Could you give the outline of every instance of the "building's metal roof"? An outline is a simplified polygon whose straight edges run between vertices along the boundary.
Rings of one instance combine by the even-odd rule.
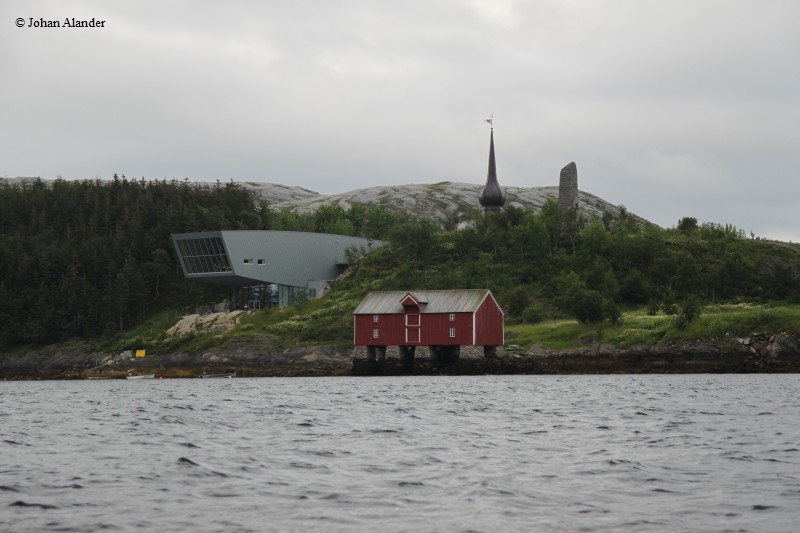
[[[184,273],[188,279],[195,279],[217,283],[240,285],[258,283],[273,283],[298,287],[306,287],[309,280],[333,280],[341,273],[346,262],[345,250],[352,246],[362,246],[367,249],[377,246],[382,242],[363,238],[320,233],[281,231],[220,231],[173,234],[172,239],[176,244],[176,252],[181,255],[176,241],[221,237],[232,271],[223,273],[188,273],[184,267]]]
[[[461,290],[402,291],[371,292],[366,296],[355,310],[353,314],[388,314],[403,313],[404,309],[400,302],[409,294],[416,300],[420,302],[427,300],[427,304],[420,306],[420,313],[437,313],[476,312],[487,295],[493,297],[488,289],[463,289]]]

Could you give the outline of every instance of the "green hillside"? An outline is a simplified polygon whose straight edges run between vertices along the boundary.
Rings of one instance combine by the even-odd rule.
[[[325,207],[304,215],[274,210],[245,189],[233,183],[197,186],[185,181],[139,181],[116,177],[111,181],[0,183],[0,302],[0,349],[92,338],[120,347],[131,339],[169,349],[183,349],[225,339],[166,340],[160,333],[182,311],[224,299],[226,290],[183,280],[169,240],[169,233],[227,229],[271,229],[317,231],[384,239],[385,245],[366,255],[360,250],[350,250],[351,268],[325,298],[290,309],[250,313],[234,334],[244,337],[266,334],[272,343],[350,342],[352,320],[349,314],[363,295],[370,290],[490,288],[504,307],[511,333],[525,336],[527,325],[560,319],[575,319],[587,329],[597,324],[618,325],[623,313],[637,309],[642,316],[669,317],[670,326],[690,333],[711,304],[790,305],[800,303],[800,250],[796,245],[749,239],[731,225],[699,224],[692,218],[683,218],[674,229],[662,230],[622,211],[592,220],[562,217],[555,201],[547,201],[539,212],[512,208],[485,217],[476,210],[461,230],[377,206]]]

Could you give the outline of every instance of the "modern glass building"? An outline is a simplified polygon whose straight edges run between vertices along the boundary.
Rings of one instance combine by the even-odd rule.
[[[184,275],[188,279],[224,285],[231,287],[231,303],[242,307],[257,308],[292,305],[300,298],[318,298],[329,283],[347,269],[346,250],[353,247],[369,250],[382,242],[363,238],[319,233],[280,231],[212,231],[175,234],[171,236]]]

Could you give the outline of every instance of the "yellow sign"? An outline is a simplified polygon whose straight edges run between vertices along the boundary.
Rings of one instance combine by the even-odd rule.
[[[143,349],[139,349],[141,350],[136,350],[135,355],[136,358],[144,358],[145,356],[145,350]]]

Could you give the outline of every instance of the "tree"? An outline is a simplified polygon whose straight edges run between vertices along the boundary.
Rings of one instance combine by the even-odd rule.
[[[347,262],[349,270],[353,276],[357,276],[359,272],[361,263],[367,252],[366,247],[354,245],[345,249],[345,258]]]
[[[145,265],[145,270],[152,285],[154,295],[152,300],[157,300],[160,295],[160,289],[162,280],[168,275],[171,265],[173,261],[170,257],[168,252],[162,248],[156,248],[151,255],[151,261]]]
[[[549,198],[544,204],[541,209],[540,214],[542,222],[546,230],[548,236],[551,254],[555,252],[559,245],[562,228],[562,217],[558,202],[556,198]]]
[[[698,220],[693,217],[684,217],[679,220],[677,228],[682,233],[689,235],[693,233],[698,227]]]

